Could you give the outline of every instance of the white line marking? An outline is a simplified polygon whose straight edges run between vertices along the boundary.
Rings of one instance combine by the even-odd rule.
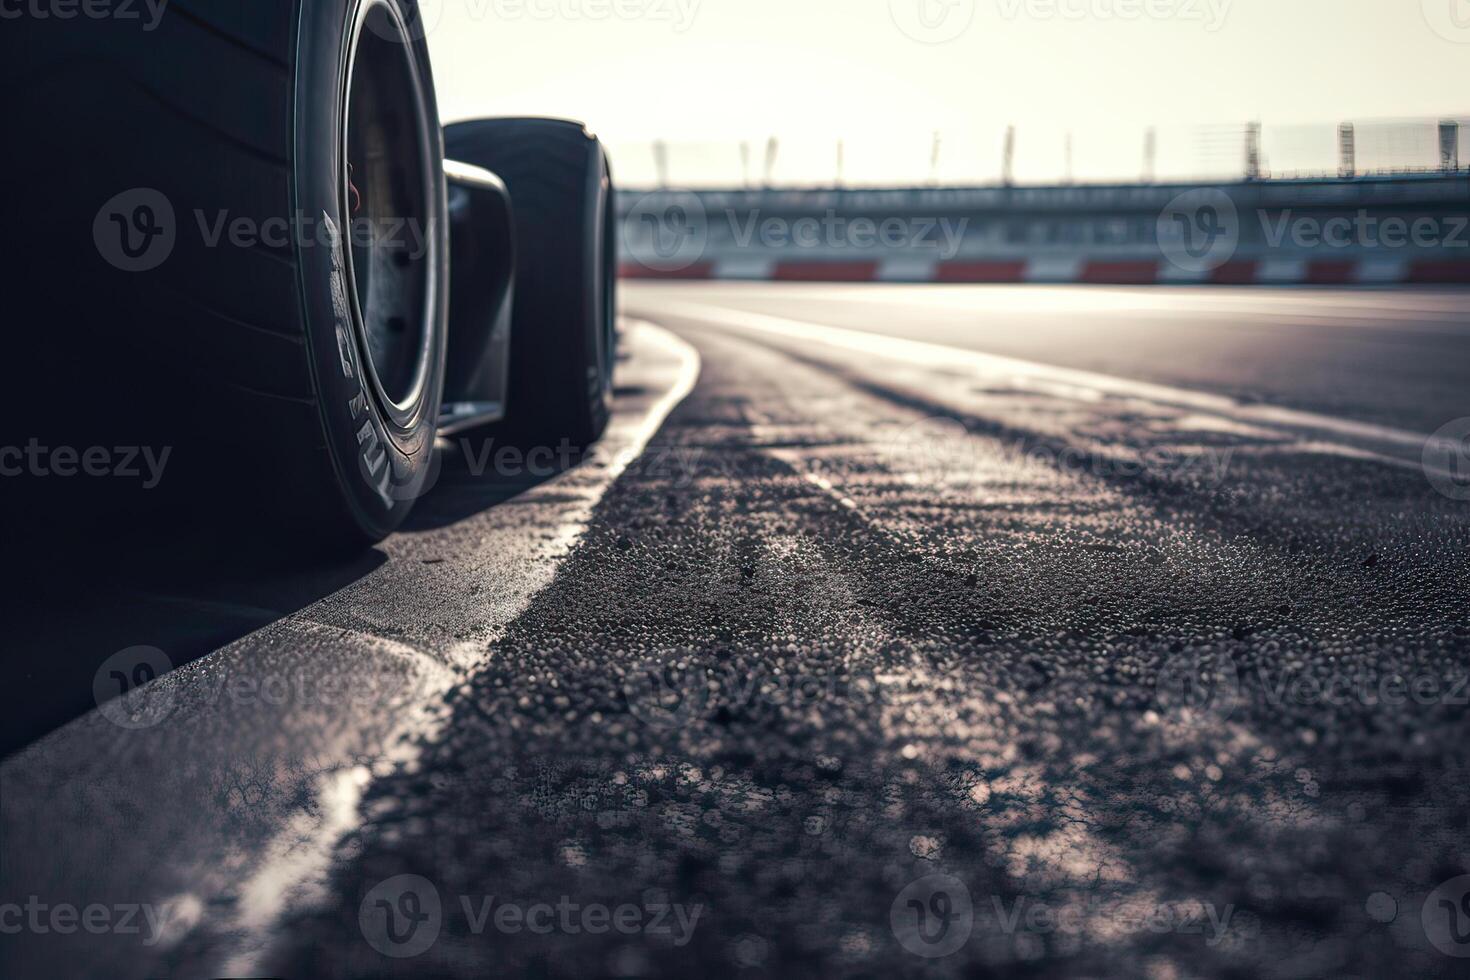
[[[372,771],[360,766],[322,778],[315,809],[298,811],[268,845],[265,857],[241,886],[235,921],[220,932],[235,942],[235,952],[226,962],[226,972],[233,976],[252,975],[262,969],[276,930],[290,909],[310,904],[328,891],[327,877],[338,841],[360,825],[360,802],[372,778]],[[672,384],[633,427],[618,433],[616,419],[605,438],[622,442],[596,486],[566,523],[567,533],[560,554],[569,553],[588,527],[597,502],[647,447],[671,413],[695,387],[702,367],[699,355],[691,345],[662,328],[644,321],[626,321],[628,328],[639,332],[641,341],[670,355],[678,364]],[[363,639],[385,645],[402,655],[421,657],[430,680],[416,708],[385,742],[379,761],[402,767],[416,766],[424,746],[438,741],[450,717],[441,707],[452,689],[467,681],[474,667],[483,663],[468,655],[452,658],[457,669],[442,667],[410,646],[363,633]]]
[[[776,262],[775,258],[729,258],[716,261],[714,276],[718,279],[735,280],[752,280],[765,281],[773,278]]]
[[[878,281],[899,282],[932,282],[936,277],[939,263],[936,259],[925,257],[899,257],[887,259],[880,263],[877,277]]]
[[[477,514],[478,528],[504,543],[537,541],[529,551],[544,558],[503,570],[504,588],[475,623],[473,638],[438,641],[424,633],[404,642],[342,625],[344,611],[351,618],[383,601],[371,574],[291,615],[178,596],[155,597],[232,616],[261,614],[271,623],[150,683],[170,686],[176,709],[163,725],[123,733],[93,710],[0,763],[7,804],[2,812],[7,876],[17,873],[9,858],[24,847],[28,873],[52,881],[81,880],[123,896],[164,896],[152,905],[182,911],[159,954],[190,936],[209,961],[210,975],[257,976],[284,921],[325,894],[338,845],[363,820],[359,804],[373,777],[419,764],[422,747],[436,739],[449,719],[447,695],[487,662],[487,651],[554,576],[565,553],[582,537],[603,495],[647,447],[674,408],[692,391],[700,373],[700,358],[692,346],[653,324],[628,323],[635,373],[659,393],[647,404],[621,402],[596,450],[606,465],[586,462],[522,495],[521,504],[537,503],[539,516]],[[240,821],[231,802],[219,802],[210,778],[232,778],[237,765],[255,794]],[[148,862],[119,866],[77,858],[123,836]],[[60,823],[82,826],[83,816],[91,822],[82,849],[58,849],[49,832]],[[236,678],[258,682],[237,695]],[[360,695],[377,710],[361,710]],[[272,678],[289,686],[277,693]]]
[[[1292,284],[1304,281],[1307,275],[1307,261],[1300,259],[1269,259],[1262,262],[1258,270],[1256,279],[1258,283]]]
[[[649,409],[642,422],[628,437],[629,443],[627,450],[619,454],[610,472],[611,479],[616,479],[642,453],[672,412],[692,391],[700,375],[701,361],[697,351],[685,341],[664,329],[642,320],[628,320],[629,325],[644,332],[644,340],[662,348],[679,362],[676,376],[671,386],[659,400]]]
[[[1388,459],[1375,455],[1376,459],[1421,467],[1425,448],[1432,442],[1449,457],[1456,448],[1447,441],[1400,429],[1275,406],[1243,403],[1231,397],[1048,365],[956,347],[694,303],[660,303],[663,312],[706,323],[794,339],[894,360],[942,373],[965,372],[989,383],[1024,388],[1071,400],[1096,403],[1108,398],[1132,399],[1224,417],[1237,422],[1306,433],[1327,433],[1350,442],[1349,448],[1359,455],[1366,448],[1388,452]]]
[[[1404,258],[1377,259],[1360,260],[1357,268],[1356,281],[1360,283],[1377,284],[1396,284],[1408,280],[1410,268],[1409,260]]]
[[[1027,263],[1025,276],[1026,282],[1073,282],[1080,278],[1084,264],[1084,259],[1080,257],[1047,257],[1032,259]]]

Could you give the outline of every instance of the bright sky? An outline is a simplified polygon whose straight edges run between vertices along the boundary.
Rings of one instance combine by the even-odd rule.
[[[1314,166],[1318,155],[1332,161],[1336,121],[1470,115],[1470,0],[423,0],[441,112],[446,120],[498,114],[544,114],[584,118],[611,144],[624,182],[648,182],[653,172],[650,140],[668,140],[674,183],[738,182],[742,172],[738,143],[751,141],[752,170],[759,175],[769,135],[783,139],[777,174],[792,180],[836,172],[836,140],[845,139],[845,176],[855,183],[928,172],[934,131],[942,133],[940,175],[954,179],[989,176],[997,167],[1005,126],[1017,126],[1017,172],[1062,173],[1066,132],[1073,131],[1074,170],[1080,177],[1140,169],[1145,128],[1157,126],[1161,171],[1174,154],[1199,156],[1199,125],[1265,122],[1272,167]],[[1237,151],[1227,138],[1220,152],[1233,165]]]

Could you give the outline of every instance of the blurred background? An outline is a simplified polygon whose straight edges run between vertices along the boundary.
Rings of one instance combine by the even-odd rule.
[[[1337,174],[1342,166],[1340,125],[1355,126],[1357,170],[1364,173],[1434,169],[1441,165],[1440,122],[1470,116],[1463,84],[1470,53],[1470,13],[1459,0],[874,0],[426,0],[424,13],[445,120],[497,114],[551,114],[586,119],[612,147],[623,187],[885,186],[1217,179],[1241,177],[1251,170],[1276,176]],[[1470,160],[1463,128],[1456,137],[1459,160]]]
[[[444,118],[547,113],[585,120],[610,146],[619,189],[624,276],[667,279],[943,282],[1334,284],[1470,283],[1470,237],[1458,220],[1470,213],[1470,106],[1463,85],[1470,54],[1470,0],[805,0],[426,0],[423,8]],[[1352,234],[1322,240],[1346,221]]]

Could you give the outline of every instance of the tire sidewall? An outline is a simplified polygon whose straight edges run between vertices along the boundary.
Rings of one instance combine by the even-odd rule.
[[[583,230],[585,254],[584,320],[587,325],[585,366],[597,368],[597,389],[587,388],[590,436],[594,438],[601,433],[610,415],[613,395],[613,368],[615,361],[612,326],[606,319],[616,313],[609,310],[609,292],[616,287],[607,251],[609,214],[612,185],[605,149],[597,138],[591,138],[589,152],[592,157],[588,166],[588,199],[586,205],[587,227]]]
[[[379,405],[371,385],[365,382],[367,363],[351,302],[344,302],[350,286],[344,257],[342,139],[352,27],[362,7],[374,0],[311,0],[300,5],[295,93],[295,149],[292,182],[292,212],[319,233],[296,242],[308,357],[316,386],[326,445],[343,497],[359,532],[368,539],[379,540],[400,524],[429,480],[438,410],[442,395],[447,324],[449,254],[446,193],[442,168],[443,149],[426,44],[420,37],[410,45],[427,105],[431,190],[427,236],[434,251],[435,297],[426,329],[430,337],[426,380],[411,419],[400,425]],[[388,0],[407,19],[413,0]]]

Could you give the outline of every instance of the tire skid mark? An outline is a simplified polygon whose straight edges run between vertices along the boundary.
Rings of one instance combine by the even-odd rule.
[[[492,649],[505,630],[503,625],[469,643],[460,643],[450,650],[451,667],[436,671],[426,697],[415,699],[414,710],[384,742],[386,750],[375,759],[371,767],[359,766],[322,782],[316,815],[299,812],[270,845],[267,858],[240,892],[248,898],[239,920],[221,934],[244,933],[248,938],[224,964],[229,975],[251,975],[260,970],[282,921],[298,911],[328,898],[327,877],[339,843],[360,826],[362,798],[375,773],[416,772],[425,747],[441,741],[452,716],[447,706],[449,695],[487,665],[484,650]],[[575,506],[564,512],[550,547],[554,562],[571,553],[586,532],[600,498],[643,452],[670,414],[695,387],[701,364],[694,349],[673,335],[642,321],[626,325],[636,336],[634,341],[672,359],[677,366],[654,404],[634,418],[614,416],[605,439],[618,448],[591,487],[584,487]]]
[[[1089,874],[1109,884],[1106,899],[1089,907],[1094,940],[1130,938],[1117,925],[1142,909],[1160,909],[1171,899],[1159,889],[1146,887],[1118,845],[1089,831],[1088,799],[1108,799],[1108,783],[1087,769],[1034,765],[987,786],[987,797],[1038,781],[1043,787],[1029,797],[1074,800],[1076,816],[1056,832],[1014,839],[1005,849],[1004,860],[1018,893],[1025,894],[1027,879],[1082,884]],[[1220,767],[1256,768],[1262,777],[1255,782],[1259,806],[1234,811],[1231,818],[1267,840],[1291,833],[1319,832],[1340,826],[1341,820],[1320,810],[1292,792],[1301,784],[1283,776],[1292,770],[1289,751],[1235,719],[1206,726],[1149,712],[1142,723],[1157,732],[1156,761],[1143,766],[1163,765],[1160,799],[1168,798],[1167,782],[1220,778]],[[795,449],[765,448],[766,454],[782,462],[846,510],[856,512],[873,533],[901,552],[907,545],[903,535],[895,537],[884,529],[904,520],[872,505],[874,495],[857,492],[844,479],[841,455],[825,452],[815,460]],[[932,472],[915,478],[903,471],[914,462],[880,441],[866,445],[848,429],[872,428],[874,421],[859,410],[804,421],[815,444],[847,447],[856,461],[846,471],[860,483],[872,483],[872,449],[878,448],[878,464],[898,482],[935,492]],[[762,446],[776,441],[773,431],[779,428],[782,440],[794,440],[804,423],[789,421],[779,427],[769,415],[751,412],[753,445]],[[930,673],[915,669],[894,680],[900,689],[938,690],[940,685]],[[798,360],[813,369],[798,381],[787,372],[768,367],[752,375],[784,377],[808,392],[822,384],[819,370]],[[1072,491],[1111,498],[1113,508],[1134,509],[1138,505],[1100,488],[1076,486]],[[997,454],[993,441],[967,434],[964,438],[977,444],[977,454]],[[1208,761],[1190,767],[1181,762],[1169,770],[1166,759],[1192,758]],[[882,397],[858,387],[859,398]],[[854,497],[870,500],[867,507],[854,502]],[[1115,516],[1114,523],[1127,524],[1130,519]],[[1230,547],[1221,540],[1209,547]],[[1067,482],[1065,475],[1056,473],[1055,480]],[[874,414],[891,413],[891,405]],[[1115,798],[1105,808],[1118,806]]]
[[[1266,404],[1249,404],[1226,396],[1059,367],[965,349],[695,303],[663,303],[660,308],[670,315],[782,341],[841,351],[855,364],[854,354],[877,358],[884,366],[884,376],[915,391],[929,391],[942,380],[992,388],[997,386],[1099,408],[1203,414],[1238,428],[1242,435],[1267,429],[1275,433],[1275,441],[1293,444],[1297,452],[1333,453],[1416,469],[1422,468],[1426,446],[1447,456],[1457,448],[1446,438]]]
[[[162,605],[276,620],[219,650],[165,674],[132,692],[168,709],[152,727],[121,731],[99,711],[86,714],[4,761],[0,835],[8,886],[79,897],[90,893],[174,910],[169,929],[154,946],[127,944],[120,959],[117,936],[72,936],[68,962],[87,975],[149,977],[181,964],[188,975],[255,975],[285,916],[320,899],[337,845],[360,826],[362,794],[379,778],[415,769],[424,747],[442,737],[447,696],[487,663],[487,652],[575,548],[602,496],[630,467],[699,376],[698,354],[684,342],[649,323],[626,324],[627,369],[646,394],[617,406],[602,444],[603,465],[581,465],[520,495],[517,508],[482,510],[440,530],[401,533],[382,543],[391,560],[332,595],[284,618],[232,601],[155,595]],[[421,562],[425,552],[451,552],[453,561]],[[71,828],[63,851],[53,832],[56,825]],[[47,962],[44,942],[24,953]]]

